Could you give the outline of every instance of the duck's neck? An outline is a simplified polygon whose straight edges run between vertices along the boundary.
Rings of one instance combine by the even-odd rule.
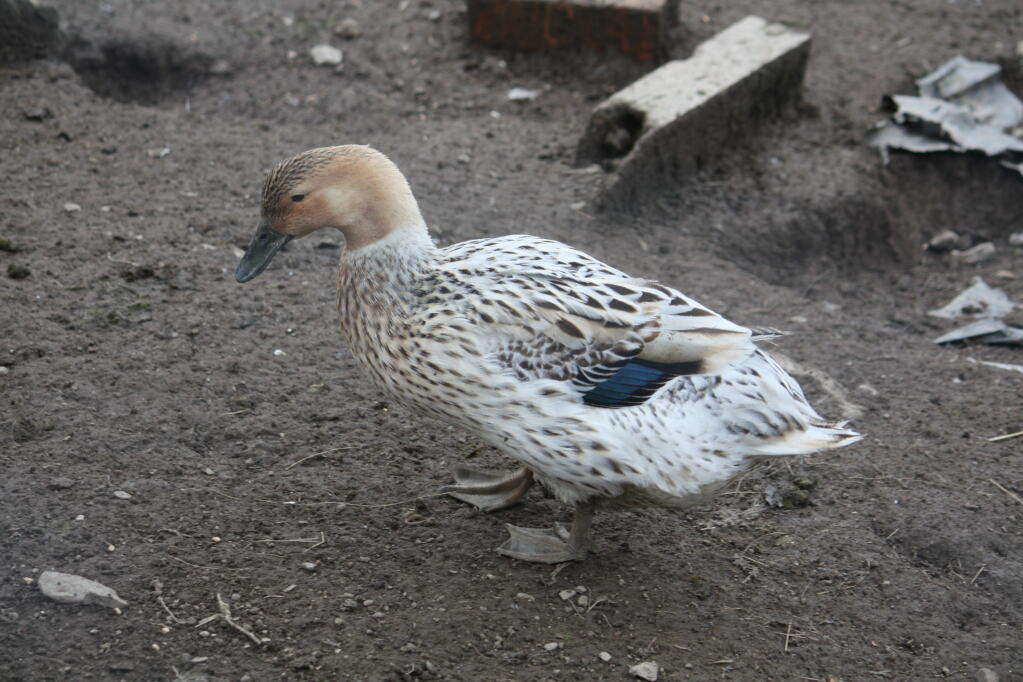
[[[377,241],[357,249],[347,248],[341,253],[338,286],[339,306],[345,299],[354,300],[378,301],[387,305],[399,305],[410,297],[418,282],[435,266],[438,250],[424,224],[420,219],[418,223],[396,229]]]

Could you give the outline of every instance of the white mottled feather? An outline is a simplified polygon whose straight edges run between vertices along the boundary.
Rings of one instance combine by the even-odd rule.
[[[852,443],[860,437],[841,424],[826,423],[807,403],[797,383],[754,343],[754,332],[729,321],[673,289],[626,274],[564,244],[525,235],[471,241],[438,250],[420,225],[397,231],[368,247],[343,253],[339,277],[340,324],[356,358],[394,398],[474,432],[529,468],[564,501],[574,502],[597,496],[621,501],[681,505],[725,483],[756,456],[805,453]],[[584,402],[609,377],[632,360],[673,366],[680,371],[638,404],[619,407]]]

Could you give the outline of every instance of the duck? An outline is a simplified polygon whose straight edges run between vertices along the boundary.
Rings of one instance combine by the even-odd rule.
[[[388,157],[367,145],[343,145],[311,149],[279,162],[265,177],[261,199],[261,220],[235,272],[238,283],[256,278],[286,243],[322,229],[338,229],[345,237],[337,274],[337,311],[342,335],[358,365],[381,391],[419,414],[466,430],[519,464],[511,473],[456,467],[453,482],[440,491],[488,512],[515,505],[535,482],[574,509],[571,524],[536,529],[507,524],[508,536],[496,552],[520,560],[552,564],[584,559],[591,550],[594,511],[646,506],[682,508],[705,501],[760,458],[805,454],[847,446],[862,438],[845,423],[825,420],[810,406],[799,384],[758,344],[775,333],[738,325],[673,288],[656,281],[630,275],[562,242],[523,234],[475,239],[442,247],[434,242],[407,179]]]

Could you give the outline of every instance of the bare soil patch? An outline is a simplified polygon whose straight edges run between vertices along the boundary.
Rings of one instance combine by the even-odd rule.
[[[657,661],[666,680],[974,680],[982,667],[1013,681],[1023,667],[1023,504],[1023,440],[987,441],[1023,427],[1023,376],[970,361],[1023,362],[1018,348],[932,346],[948,325],[926,315],[978,276],[1023,301],[1023,251],[1006,246],[1006,235],[1023,228],[1021,179],[977,157],[896,157],[887,169],[862,141],[883,93],[913,91],[913,80],[958,53],[1000,62],[1019,91],[1023,8],[1017,0],[974,2],[686,2],[676,55],[751,12],[812,31],[814,42],[802,102],[692,179],[672,181],[643,205],[591,212],[595,177],[572,168],[576,142],[592,105],[649,68],[610,57],[521,55],[468,45],[463,4],[457,0],[334,3],[82,2],[58,0],[61,26],[80,51],[5,66],[0,74],[0,262],[0,524],[0,678],[11,680],[398,680],[624,680],[637,661]],[[621,268],[672,284],[738,322],[791,329],[778,351],[833,378],[863,410],[855,423],[869,438],[851,449],[756,469],[709,506],[684,515],[656,510],[598,516],[593,558],[557,571],[496,556],[505,523],[545,525],[568,511],[535,490],[520,507],[488,516],[433,493],[456,463],[508,466],[467,434],[422,420],[383,399],[358,373],[337,334],[333,284],[339,244],[322,238],[295,244],[257,282],[239,287],[231,273],[256,223],[262,171],[280,158],[310,146],[367,142],[388,153],[407,174],[441,243],[523,231],[576,244]],[[123,613],[51,603],[31,583],[43,569],[77,573],[112,586],[130,603]],[[959,269],[918,247],[944,227],[999,245],[996,257]],[[307,49],[328,40],[346,51],[341,72],[311,65]],[[844,408],[811,377],[800,378],[823,414],[839,416]],[[332,29],[345,17],[358,20],[362,35],[343,41]],[[777,510],[763,501],[769,485],[800,504]],[[221,617],[220,594],[238,625],[269,641],[259,646]],[[544,89],[534,101],[510,102],[505,93],[514,86]]]

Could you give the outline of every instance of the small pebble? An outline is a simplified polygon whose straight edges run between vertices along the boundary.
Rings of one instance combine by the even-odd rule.
[[[128,500],[132,498],[131,494],[125,491],[117,490],[112,493],[116,498],[124,500]]]
[[[68,213],[79,212],[81,211],[81,207],[79,204],[72,202],[68,202],[63,205],[63,210]]]
[[[317,564],[310,562],[303,562],[301,565],[302,568],[307,571],[313,571],[317,568]]]
[[[939,252],[946,252],[956,248],[962,245],[962,238],[956,232],[947,229],[941,231],[932,237],[925,245],[926,249]]]
[[[229,75],[233,70],[232,64],[223,59],[217,59],[210,67],[208,71],[210,74],[217,75]]]
[[[562,600],[566,600],[570,599],[576,595],[576,590],[572,589],[567,589],[559,592],[559,596]]]
[[[67,489],[73,487],[75,483],[73,479],[66,477],[55,477],[49,481],[48,487],[52,489]]]
[[[517,87],[510,89],[507,93],[507,98],[512,101],[518,101],[535,99],[543,92],[540,90]]]
[[[535,601],[535,597],[527,593],[520,592],[515,595],[515,599],[525,601],[531,602]]]
[[[1023,231],[1013,233],[1008,236],[1008,244],[1015,246],[1023,246]]]
[[[320,65],[340,65],[344,57],[342,51],[329,45],[322,44],[313,47],[310,51],[310,56],[315,64]]]
[[[881,393],[875,388],[869,384],[863,383],[857,386],[857,391],[870,396],[875,397]]]
[[[999,677],[997,673],[989,668],[983,667],[976,672],[975,679],[979,682],[999,682]]]
[[[26,120],[34,122],[42,122],[51,116],[50,110],[44,107],[34,107],[23,110],[23,115]]]
[[[601,651],[598,655],[600,659],[604,662],[609,662],[612,658],[611,654],[605,651]]]
[[[347,18],[339,22],[335,29],[335,35],[348,40],[359,38],[362,34],[362,30],[358,21],[353,18]]]
[[[656,682],[658,678],[659,668],[656,662],[642,662],[629,668],[629,672],[634,676],[649,682]]]
[[[543,645],[544,649],[549,652],[557,650],[559,647],[559,642],[550,642]]]
[[[994,244],[990,242],[984,242],[964,251],[955,250],[951,252],[952,261],[968,264],[976,264],[993,257],[996,253],[996,248]]]
[[[438,9],[432,9],[427,15],[427,20],[434,22],[441,20],[442,12]]]
[[[9,374],[10,370],[7,366],[0,366],[0,376],[3,376]]]

